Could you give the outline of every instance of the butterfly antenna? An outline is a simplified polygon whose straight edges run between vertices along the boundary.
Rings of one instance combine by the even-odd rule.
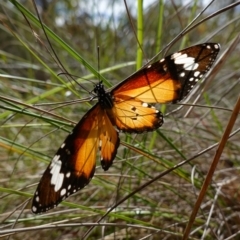
[[[100,48],[101,47],[97,46],[97,56],[98,62],[97,60],[98,64],[97,68],[98,72],[98,76],[99,84],[101,82],[100,79]]]
[[[98,58],[97,62],[98,66],[97,64],[98,79],[99,83],[103,83],[102,82],[100,79],[100,59],[99,55],[100,57],[99,51],[100,53],[100,48],[101,47],[97,46],[97,60]],[[90,93],[92,94],[92,98],[91,96],[90,101],[92,101],[96,96],[96,94],[94,94],[94,88]]]

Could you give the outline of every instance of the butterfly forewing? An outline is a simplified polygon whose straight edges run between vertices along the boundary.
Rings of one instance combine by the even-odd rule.
[[[87,113],[75,127],[70,135],[66,139],[55,155],[53,159],[44,173],[33,198],[32,211],[36,213],[44,212],[54,207],[63,200],[80,189],[87,185],[93,176],[95,171],[96,161],[96,154],[98,149],[101,148],[100,154],[103,163],[104,169],[108,169],[116,155],[117,150],[119,143],[119,139],[118,134],[113,127],[107,128],[110,123],[108,116],[104,114],[99,104],[97,104]]]
[[[94,107],[89,110],[75,127],[59,149],[43,175],[35,193],[33,200],[32,211],[36,213],[44,212],[54,207],[64,199],[89,183],[94,174],[95,170],[97,150],[100,151],[101,162],[103,170],[108,170],[112,163],[116,155],[119,144],[119,137],[115,127],[124,132],[135,133],[140,133],[154,130],[163,124],[163,115],[151,104],[156,103],[178,102],[185,98],[195,85],[211,67],[220,49],[220,45],[215,43],[205,43],[188,48],[173,54],[142,69],[125,80],[116,87],[110,92],[105,92],[102,82],[96,85],[93,92],[97,94],[98,102]]]
[[[193,87],[211,67],[215,60],[220,49],[220,45],[215,43],[205,43],[188,48],[173,54],[140,70],[121,83],[115,88],[112,91],[114,98],[121,102],[121,98],[126,99],[137,99],[147,103],[159,103],[176,102],[180,101],[186,97]],[[118,103],[116,100],[115,102],[116,106]]]

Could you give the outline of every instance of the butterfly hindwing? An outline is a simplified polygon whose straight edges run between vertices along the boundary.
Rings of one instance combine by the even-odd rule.
[[[111,166],[112,162],[116,155],[119,142],[118,134],[112,125],[108,129],[110,122],[107,115],[104,113],[99,104],[96,104],[81,120],[75,127],[70,135],[66,139],[55,155],[48,167],[44,173],[33,198],[32,211],[36,213],[44,212],[54,207],[63,200],[80,189],[87,185],[93,176],[95,171],[97,150],[100,149],[100,153],[103,167],[106,171]]]
[[[113,124],[117,126],[118,129],[124,132],[133,133],[141,133],[145,131],[152,131],[160,127],[163,123],[163,114],[152,105],[141,101],[136,99],[126,99],[122,98],[120,99],[114,98],[114,105],[111,109],[107,111],[111,119]]]
[[[101,163],[102,167],[105,171],[111,166],[114,158],[115,158],[120,141],[119,138],[118,133],[114,127],[107,114],[102,108],[101,112],[98,116],[99,122],[99,147],[101,159]]]

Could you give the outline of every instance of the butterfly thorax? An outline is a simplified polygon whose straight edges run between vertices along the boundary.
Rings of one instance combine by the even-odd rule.
[[[104,86],[101,82],[99,83],[98,83],[95,87],[93,91],[97,94],[98,99],[100,106],[104,109],[111,109],[113,106],[113,102],[111,94],[106,92],[104,88]]]

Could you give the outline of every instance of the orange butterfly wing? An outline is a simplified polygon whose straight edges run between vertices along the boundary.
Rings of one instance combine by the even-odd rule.
[[[159,127],[163,124],[162,114],[151,105],[148,103],[165,103],[172,102],[174,103],[180,101],[191,91],[193,87],[211,67],[216,58],[220,48],[220,45],[215,43],[207,43],[194,46],[175,53],[138,71],[121,83],[111,91],[114,101],[112,109],[108,111],[109,116],[118,129],[127,132],[133,132],[140,133],[144,131],[148,131],[153,130]]]
[[[211,67],[215,60],[220,48],[219,44],[213,43],[205,43],[188,48],[175,53],[138,71],[121,83],[115,88],[111,92],[116,102],[121,102],[121,98],[137,99],[147,103],[163,103],[180,101],[191,91],[193,87]]]
[[[137,99],[128,99],[124,100],[124,95],[119,102],[117,98],[114,98],[114,105],[111,109],[107,109],[108,115],[113,125],[117,126],[118,129],[124,132],[133,133],[141,133],[145,131],[152,131],[160,127],[163,123],[163,114],[154,107]]]
[[[44,212],[54,207],[67,197],[87,185],[93,176],[95,171],[97,150],[100,149],[101,160],[102,162],[102,167],[106,170],[111,166],[112,162],[116,155],[119,144],[119,139],[118,134],[111,124],[109,118],[99,104],[97,104],[92,108],[88,112],[75,127],[70,135],[66,139],[55,155],[52,161],[44,173],[33,198],[32,211],[35,213]]]

